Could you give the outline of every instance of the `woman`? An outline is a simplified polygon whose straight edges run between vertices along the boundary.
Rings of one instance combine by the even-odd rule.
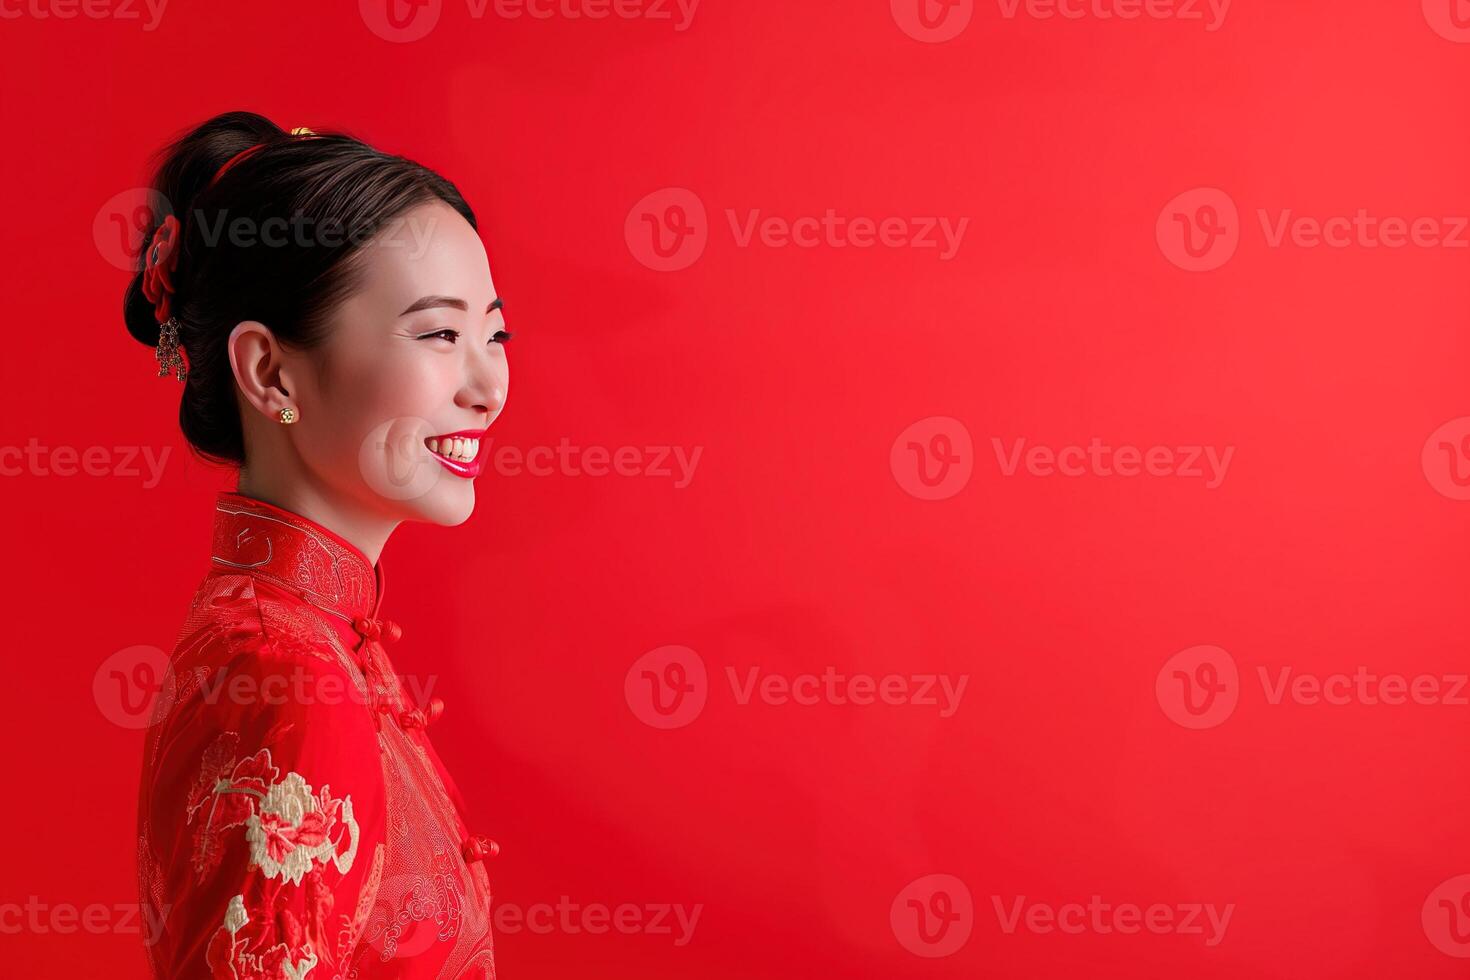
[[[211,119],[167,149],[153,186],[172,213],[157,216],[125,300],[126,323],[133,337],[155,348],[160,370],[183,382],[179,419],[185,438],[202,458],[239,467],[238,490],[217,497],[209,568],[191,604],[149,732],[139,801],[141,896],[166,922],[149,955],[157,977],[275,978],[494,977],[486,864],[499,848],[466,826],[461,800],[425,732],[444,707],[395,675],[386,649],[403,631],[383,616],[384,576],[379,556],[392,531],[406,519],[458,526],[473,511],[483,434],[503,408],[508,382],[503,317],[473,213],[452,184],[416,163],[378,151],[349,136],[283,131],[262,116],[237,111]]]

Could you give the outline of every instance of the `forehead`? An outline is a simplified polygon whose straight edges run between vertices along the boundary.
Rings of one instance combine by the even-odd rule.
[[[471,310],[483,310],[496,295],[483,242],[464,217],[444,202],[438,200],[411,208],[394,219],[363,247],[358,258],[363,272],[362,299],[390,304],[403,300],[394,311],[395,315],[421,296],[434,294],[465,298]]]

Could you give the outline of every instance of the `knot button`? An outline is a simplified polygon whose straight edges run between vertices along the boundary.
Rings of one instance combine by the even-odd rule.
[[[380,639],[387,643],[394,643],[402,637],[402,629],[396,622],[386,619],[377,619],[360,617],[353,621],[353,629],[366,639],[376,641]]]
[[[496,857],[500,850],[498,843],[487,837],[475,835],[462,842],[462,853],[467,864]]]
[[[444,711],[444,702],[439,697],[433,697],[425,708],[412,709],[400,713],[399,717],[400,725],[405,729],[425,728],[440,718]]]

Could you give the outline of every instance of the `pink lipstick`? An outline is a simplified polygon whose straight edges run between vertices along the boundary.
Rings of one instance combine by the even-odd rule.
[[[439,463],[456,476],[472,479],[479,475],[488,443],[484,438],[487,429],[464,430],[428,437],[424,444]]]

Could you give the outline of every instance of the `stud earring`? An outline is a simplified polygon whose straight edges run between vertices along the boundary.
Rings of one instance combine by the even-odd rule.
[[[280,410],[279,416],[281,424],[291,424],[297,421],[298,416],[294,408],[287,407]]]

